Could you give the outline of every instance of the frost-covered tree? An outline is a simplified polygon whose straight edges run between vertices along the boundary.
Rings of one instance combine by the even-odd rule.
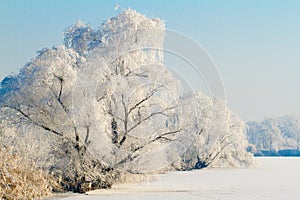
[[[191,146],[187,150],[182,159],[183,164],[179,167],[185,169],[197,169],[207,167],[220,167],[224,166],[237,167],[245,167],[253,165],[253,156],[249,153],[246,150],[249,145],[246,139],[245,131],[246,127],[242,120],[227,107],[221,99],[215,98],[211,98],[201,93],[197,93],[197,94],[184,100],[184,109],[188,111],[197,108],[197,112],[193,119],[189,119],[191,124],[187,128],[189,132],[195,132],[196,136]]]
[[[80,66],[81,60],[80,56],[74,51],[61,46],[50,49],[44,49],[30,62],[14,77],[8,77],[3,80],[1,84],[1,107],[5,117],[11,121],[11,124],[17,128],[21,134],[22,141],[24,133],[28,134],[33,126],[35,130],[46,135],[44,138],[49,140],[49,146],[55,146],[51,152],[44,152],[44,156],[55,156],[57,160],[50,164],[50,170],[55,173],[55,176],[63,176],[62,185],[67,189],[77,191],[81,191],[83,186],[78,184],[82,176],[90,176],[89,172],[81,172],[83,167],[84,170],[90,170],[88,165],[94,162],[96,167],[98,164],[100,169],[106,171],[102,162],[93,160],[93,156],[86,150],[89,143],[88,131],[83,132],[82,127],[78,126],[75,121],[74,114],[78,114],[73,106],[74,88],[77,78],[78,67]],[[100,175],[94,174],[95,180],[92,186],[96,188],[100,186],[104,188],[106,184],[110,184]],[[32,137],[30,142],[34,143],[39,141]],[[77,168],[76,165],[82,165]]]
[[[164,33],[164,23],[158,19],[149,19],[135,11],[129,9],[118,16],[109,20],[102,25],[102,43],[91,51],[87,57],[86,65],[83,65],[82,70],[87,77],[95,77],[92,85],[96,85],[96,89],[92,88],[97,102],[97,106],[101,107],[103,113],[110,122],[110,135],[114,153],[113,152],[114,159],[111,164],[115,168],[121,167],[132,172],[152,171],[165,166],[166,155],[151,166],[149,161],[155,159],[157,156],[155,145],[163,146],[167,141],[172,142],[181,130],[179,126],[178,113],[180,106],[179,98],[181,91],[181,85],[179,81],[174,78],[172,74],[162,63],[162,49]],[[147,159],[149,164],[140,164],[146,162]],[[147,151],[147,158],[143,155]]]
[[[72,122],[70,117],[67,116],[70,114],[71,101],[72,103],[70,92],[72,86],[72,82],[76,79],[76,69],[74,69],[75,64],[79,59],[76,53],[71,50],[67,50],[63,47],[59,47],[52,49],[44,49],[40,51],[37,57],[26,65],[20,72],[19,74],[13,77],[8,77],[3,80],[1,84],[1,90],[3,94],[1,97],[2,107],[16,112],[19,116],[18,120],[24,120],[32,123],[50,132],[59,136],[62,136],[71,133],[64,133],[64,126],[72,126]],[[74,129],[74,134],[77,134]]]
[[[262,121],[262,123],[253,122],[249,122],[248,124],[249,128],[248,133],[249,141],[254,145],[255,145],[256,149],[267,150],[265,149],[272,150],[276,150],[280,149],[280,144],[282,140],[283,139],[281,135],[280,130],[277,126],[277,123],[275,119],[266,119]]]
[[[249,142],[255,146],[255,150],[258,154],[261,151],[274,151],[275,153],[280,150],[299,150],[300,126],[300,120],[299,113],[294,113],[292,114],[275,118],[267,118],[261,121],[251,121],[247,122],[248,128],[247,135]]]

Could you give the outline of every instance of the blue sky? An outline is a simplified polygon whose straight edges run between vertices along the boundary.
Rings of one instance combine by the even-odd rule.
[[[167,28],[177,30],[193,38],[205,48],[218,66],[224,80],[227,96],[227,100],[230,107],[245,120],[258,119],[268,116],[282,115],[294,111],[300,111],[300,55],[300,1],[294,0],[274,0],[270,1],[264,0],[208,0],[169,1],[153,0],[116,0],[112,1],[88,0],[84,1],[74,0],[0,0],[0,79],[9,73],[15,72],[34,56],[36,51],[44,47],[61,44],[63,37],[63,30],[80,19],[91,24],[96,29],[104,20],[117,14],[113,9],[117,3],[124,8],[130,7],[150,17],[159,17],[165,20]]]

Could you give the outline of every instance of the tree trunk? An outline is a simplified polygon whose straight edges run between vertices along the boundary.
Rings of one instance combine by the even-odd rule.
[[[55,188],[54,191],[63,191],[61,192],[70,191],[80,193],[84,193],[90,190],[99,189],[110,188],[112,185],[114,176],[112,168],[109,167],[100,161],[92,157],[90,153],[87,150],[85,146],[78,147],[78,143],[69,141],[64,141],[61,146],[61,149],[54,153],[58,161],[50,168],[50,172],[56,179],[60,188]]]

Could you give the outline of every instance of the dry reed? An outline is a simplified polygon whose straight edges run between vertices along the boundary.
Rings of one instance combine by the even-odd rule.
[[[3,147],[5,148],[0,148],[0,198],[9,200],[37,199],[51,195],[51,185],[53,182],[47,173],[37,168],[34,162],[17,152],[12,149],[14,148]]]

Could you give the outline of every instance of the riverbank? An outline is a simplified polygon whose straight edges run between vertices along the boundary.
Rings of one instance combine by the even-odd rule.
[[[73,200],[91,200],[102,199],[111,200],[160,199],[192,199],[203,200],[216,199],[227,200],[254,199],[258,200],[273,199],[271,200],[282,199],[296,200],[300,199],[299,181],[300,173],[300,157],[255,157],[257,167],[250,169],[207,169],[184,172],[170,172],[166,174],[158,175],[152,179],[143,183],[121,184],[114,185],[112,189],[108,190],[99,190],[90,192],[86,195],[77,195],[69,194],[61,196],[57,196],[50,199]]]

